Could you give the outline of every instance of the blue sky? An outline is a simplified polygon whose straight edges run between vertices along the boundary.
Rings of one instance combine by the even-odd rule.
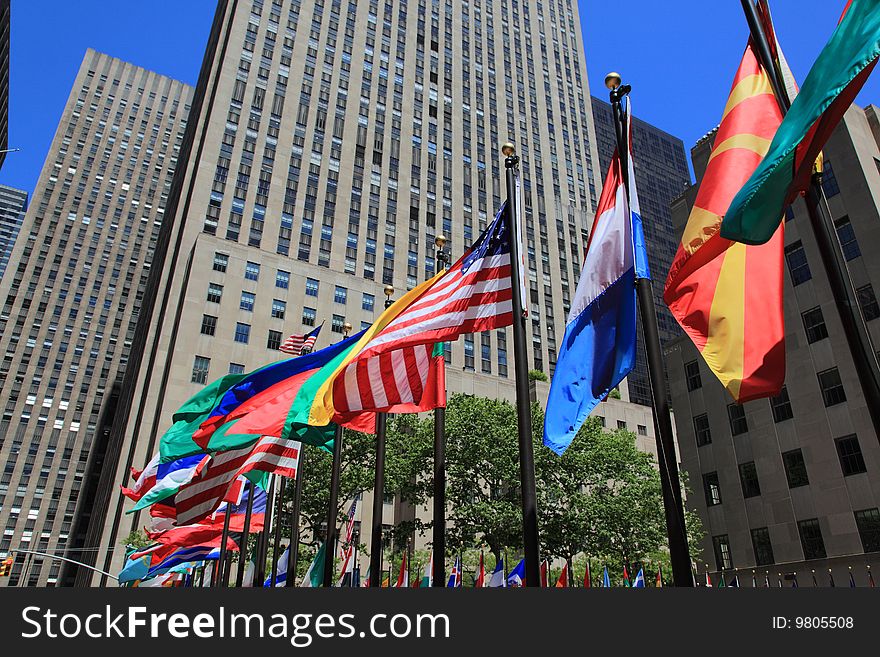
[[[22,152],[9,154],[0,175],[0,183],[33,190],[67,97],[87,46],[192,84],[196,81],[216,1],[210,0],[80,0],[76,2],[12,0],[10,146],[23,148]],[[604,75],[616,69],[632,87],[636,115],[683,139],[686,149],[717,123],[748,35],[739,0],[676,0],[670,3],[653,0],[580,0],[580,12],[587,52],[587,65],[592,92],[605,98]],[[772,0],[772,5],[779,39],[798,79],[802,80],[835,25],[845,0]],[[880,74],[875,74],[858,98],[861,104],[880,101]]]

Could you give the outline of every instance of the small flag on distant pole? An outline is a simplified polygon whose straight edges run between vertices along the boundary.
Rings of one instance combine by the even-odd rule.
[[[875,584],[870,565],[867,566],[869,587],[874,588]]]
[[[633,588],[645,588],[645,583],[643,570],[641,567],[638,572],[632,585]]]
[[[419,587],[426,588],[430,588],[432,585],[433,563],[433,550],[430,554],[430,558],[424,569],[423,576]]]
[[[707,587],[711,587],[713,586],[711,578],[709,573],[708,566],[705,575],[705,586]]]
[[[852,571],[852,567],[850,565],[849,570],[849,575],[850,587],[855,589],[856,585]]]
[[[407,553],[404,551],[397,580],[395,584],[395,588],[409,588],[409,574],[407,564]]]
[[[502,556],[498,561],[487,585],[487,587],[507,587],[507,582],[504,573],[504,560]]]
[[[306,334],[292,334],[279,346],[279,350],[285,353],[295,356],[299,356],[313,350],[318,336],[323,325],[323,323]]]
[[[565,588],[569,587],[569,576],[568,563],[566,562],[563,566],[562,570],[558,579],[556,583],[556,588]]]
[[[662,588],[663,586],[662,573],[661,568],[659,565],[657,570],[655,586],[657,588]]]
[[[549,585],[548,564],[546,560],[542,560],[540,567],[540,573],[541,581],[540,586],[543,588],[548,587]]]
[[[322,586],[323,579],[324,561],[326,557],[326,543],[322,543],[319,548],[306,573],[303,580],[302,586],[316,588]]]
[[[631,584],[628,573],[627,567],[624,563],[623,570],[623,586],[626,587],[631,587]]]
[[[462,586],[462,565],[460,556],[455,558],[452,570],[447,585],[448,588],[458,588]],[[481,566],[482,564],[482,554],[481,556]]]
[[[833,577],[832,569],[830,568],[828,569],[829,579],[829,583],[830,587],[835,587],[835,581]]]
[[[603,587],[606,588],[610,588],[611,586],[609,573],[607,567],[607,566],[604,567],[603,576]]]
[[[515,568],[511,571],[507,577],[507,587],[523,587],[525,580],[525,562],[522,558]]]
[[[583,584],[584,588],[591,588],[591,572],[589,558],[586,563]]]
[[[485,575],[484,558],[484,554],[481,549],[478,571],[477,572],[477,576],[474,583],[474,588],[481,588],[485,587]]]

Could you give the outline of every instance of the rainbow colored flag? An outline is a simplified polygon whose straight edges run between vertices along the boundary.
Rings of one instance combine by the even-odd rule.
[[[784,232],[780,224],[769,242],[760,246],[749,246],[725,239],[720,233],[722,218],[734,196],[759,164],[783,118],[766,72],[760,67],[751,41],[742,58],[715,139],[714,146],[693,207],[666,282],[664,298],[671,312],[698,349],[711,370],[737,402],[776,395],[784,384],[785,366],[783,292]]]

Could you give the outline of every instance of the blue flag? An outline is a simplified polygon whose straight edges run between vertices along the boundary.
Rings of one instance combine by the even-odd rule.
[[[522,587],[525,579],[525,570],[524,559],[522,559],[512,571],[508,574],[507,581],[507,587]]]
[[[611,584],[609,574],[607,567],[607,566],[604,567],[603,578],[603,587],[607,588],[611,588]]]
[[[550,389],[544,423],[544,445],[560,455],[566,450],[595,406],[611,392],[634,367],[636,348],[636,278],[650,278],[648,269],[631,155],[629,159],[629,196],[624,181],[621,158],[615,152],[603,189],[590,235],[582,271],[571,306]]]
[[[641,567],[632,585],[633,588],[645,588],[645,581],[643,571]]]

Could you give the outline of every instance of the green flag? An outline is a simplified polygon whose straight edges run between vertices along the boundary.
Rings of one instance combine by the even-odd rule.
[[[837,28],[815,62],[794,102],[777,131],[763,160],[733,200],[722,222],[721,237],[747,244],[764,244],[773,236],[788,204],[809,187],[814,165],[826,141],[862,87],[880,55],[880,0],[851,0]]]
[[[326,555],[326,543],[322,543],[319,548],[306,573],[304,579],[303,586],[315,588],[323,586],[323,574]]]

